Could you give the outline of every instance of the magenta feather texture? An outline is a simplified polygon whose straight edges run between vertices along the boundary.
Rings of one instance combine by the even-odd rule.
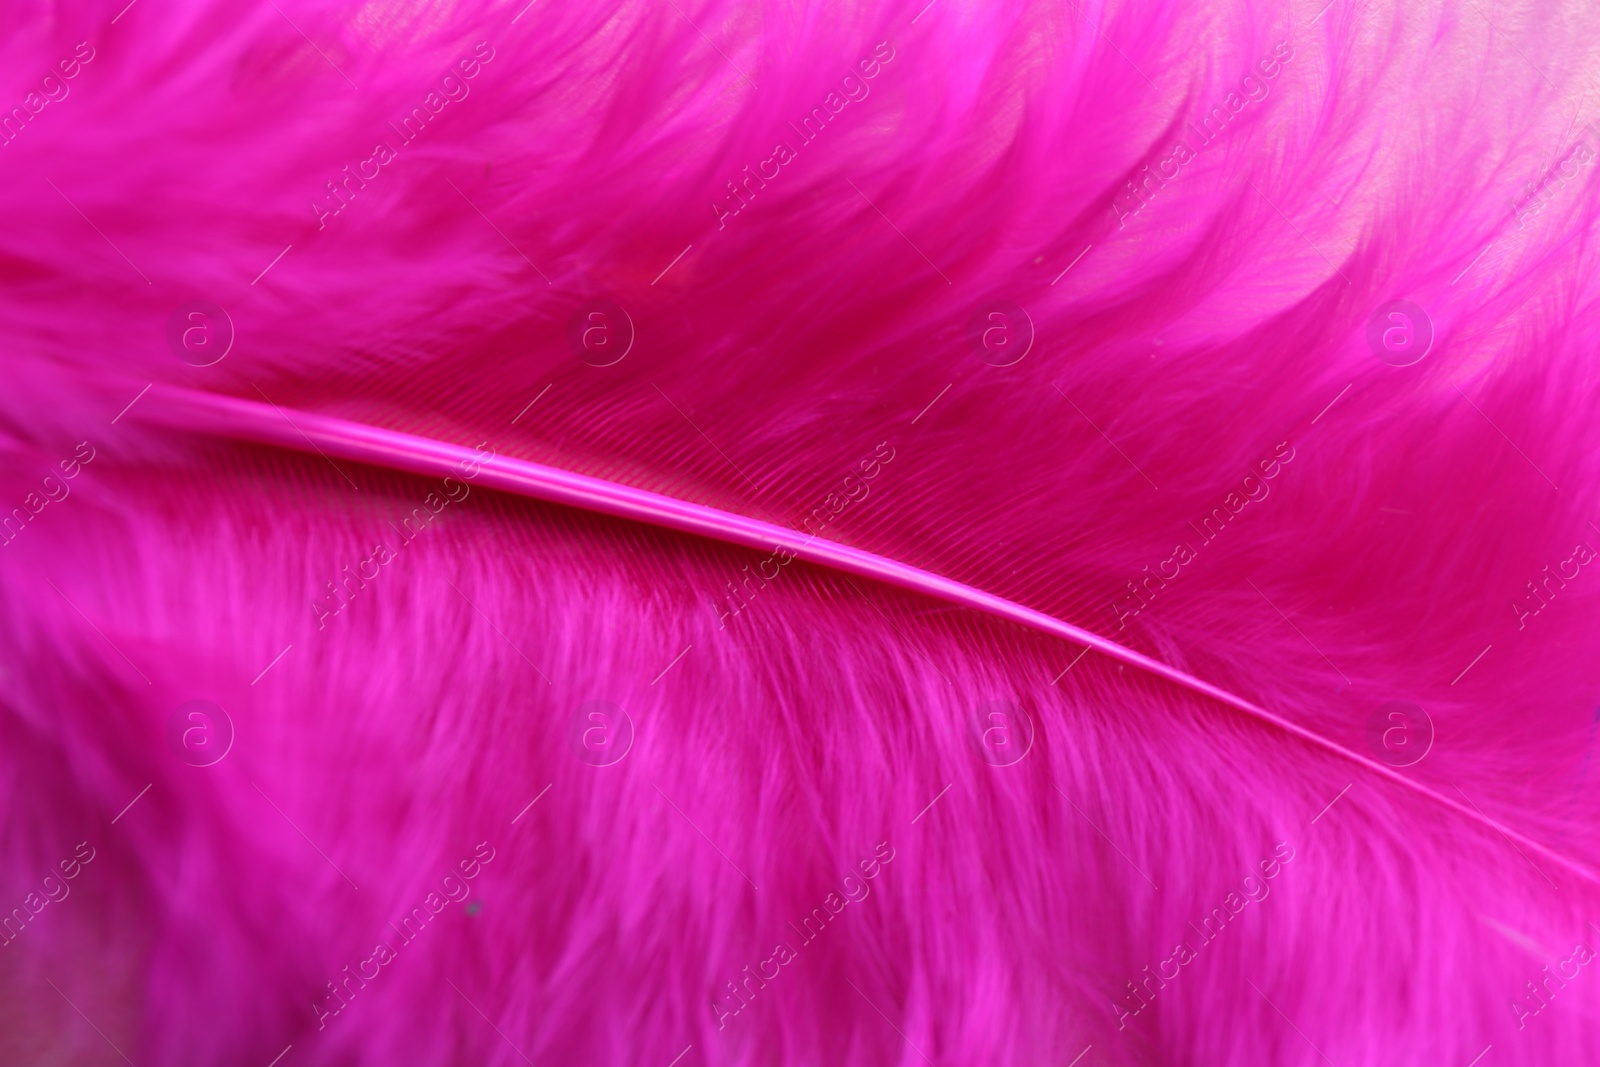
[[[1598,14],[1578,5],[913,0],[910,4],[707,2],[113,4],[0,6],[0,183],[12,208],[0,237],[0,452],[0,1061],[7,1064],[422,1065],[1496,1065],[1600,1062],[1600,771],[1600,609],[1595,276]]]

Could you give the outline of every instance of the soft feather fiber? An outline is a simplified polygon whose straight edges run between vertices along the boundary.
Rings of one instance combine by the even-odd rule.
[[[587,3],[115,3],[0,7],[2,187],[0,503],[0,1060],[8,1064],[828,1064],[1543,1064],[1600,1062],[1597,498],[1595,11],[1581,4],[1277,2]],[[1131,650],[1095,650],[974,607],[802,557],[805,544],[837,543],[1033,609]],[[698,505],[701,531],[486,478],[490,456]],[[743,517],[795,532],[760,549],[717,531]],[[1138,652],[1232,696],[1152,674]],[[362,427],[384,430],[387,452],[354,448]]]

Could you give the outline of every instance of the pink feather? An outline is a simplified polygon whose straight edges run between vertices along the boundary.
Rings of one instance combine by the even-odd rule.
[[[14,207],[0,241],[8,388],[0,391],[0,582],[0,1060],[6,1063],[369,1064],[1532,1064],[1597,1062],[1596,647],[1600,640],[1592,234],[1597,211],[1584,63],[1600,30],[1593,12],[1476,6],[1001,3],[326,5],[7,5],[0,42],[0,182]]]

